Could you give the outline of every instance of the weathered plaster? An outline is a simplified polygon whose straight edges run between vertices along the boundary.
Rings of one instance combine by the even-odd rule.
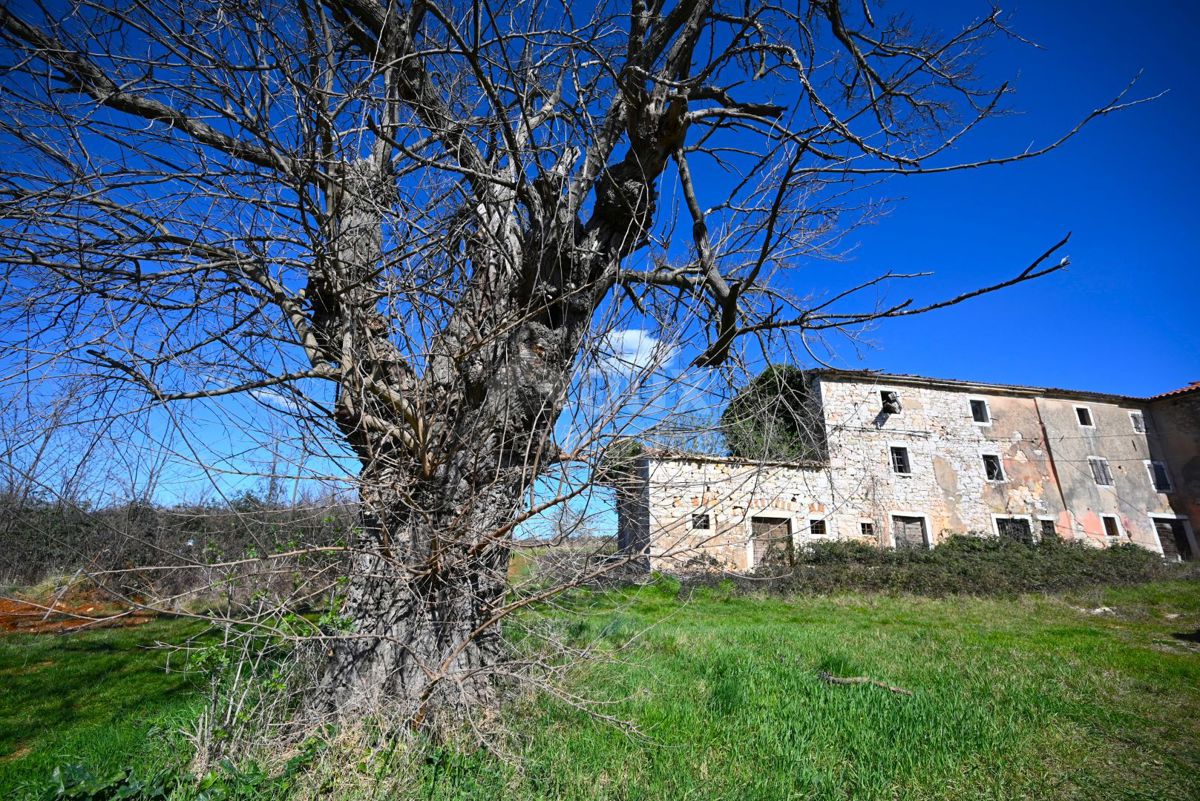
[[[1154,458],[1165,462],[1169,471],[1173,490],[1168,497],[1171,514],[1188,519],[1194,540],[1200,535],[1200,386],[1188,391],[1170,394],[1151,401],[1146,418],[1152,443],[1157,454]]]
[[[997,518],[1014,517],[1029,520],[1034,537],[1040,536],[1040,519],[1053,519],[1059,538],[1085,540],[1101,547],[1107,545],[1102,515],[1118,516],[1124,540],[1161,552],[1152,516],[1186,515],[1193,530],[1200,530],[1200,393],[1156,403],[1096,395],[1050,397],[1028,389],[931,381],[927,386],[901,377],[822,374],[812,380],[813,401],[825,423],[825,463],[805,466],[761,465],[734,460],[668,455],[647,457],[639,497],[622,508],[645,516],[630,525],[629,542],[646,543],[651,567],[659,569],[709,562],[733,570],[747,570],[753,562],[751,538],[753,517],[788,518],[796,546],[821,538],[809,531],[812,518],[826,520],[826,539],[862,539],[861,524],[873,523],[876,545],[891,546],[892,516],[923,517],[931,545],[954,532],[996,536]],[[1150,459],[1168,462],[1177,493],[1167,494],[1156,491],[1145,466]],[[1112,487],[1096,486],[1087,457],[1106,457],[1115,482]],[[908,448],[911,473],[903,476],[892,471],[890,447]],[[1003,481],[988,481],[983,455],[999,455],[1004,473]],[[881,392],[897,392],[903,409],[892,414],[882,412]],[[986,400],[990,419],[983,425],[972,418],[971,399]],[[1149,433],[1135,433],[1128,412],[1137,410],[1153,423]],[[1088,405],[1094,426],[1079,426],[1075,406]],[[710,514],[710,529],[692,527],[694,513]]]

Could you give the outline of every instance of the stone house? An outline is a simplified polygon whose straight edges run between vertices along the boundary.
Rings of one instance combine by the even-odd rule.
[[[1200,551],[1200,383],[1152,398],[842,370],[813,370],[805,376],[823,457],[810,462],[775,463],[649,450],[637,458],[618,489],[618,539],[622,550],[646,553],[652,569],[669,570],[693,564],[743,571],[817,540],[855,539],[885,547],[929,547],[953,533],[1014,537],[1031,543],[1050,536],[1101,546],[1130,542],[1173,558],[1193,559]]]

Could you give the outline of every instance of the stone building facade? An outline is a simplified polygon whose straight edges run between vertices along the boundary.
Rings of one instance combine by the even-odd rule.
[[[1087,541],[1101,547],[1128,541],[1173,558],[1191,558],[1200,553],[1195,532],[1200,531],[1200,383],[1151,399],[1087,392],[977,383],[854,371],[821,370],[808,373],[809,396],[821,424],[823,460],[804,463],[768,463],[654,451],[642,455],[629,483],[618,493],[619,540],[623,549],[646,553],[653,570],[705,565],[743,572],[813,541],[855,539],[885,547],[908,546],[931,547],[952,533],[1015,537],[1032,543],[1044,537]]]

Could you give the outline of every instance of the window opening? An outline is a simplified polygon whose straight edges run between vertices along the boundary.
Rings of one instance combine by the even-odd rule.
[[[986,454],[982,457],[984,465],[987,481],[1000,482],[1005,480],[1005,476],[1000,456],[993,454]]]

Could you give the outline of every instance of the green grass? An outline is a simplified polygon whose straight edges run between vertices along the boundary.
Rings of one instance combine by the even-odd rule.
[[[200,701],[197,678],[181,672],[183,655],[152,647],[160,640],[179,644],[197,631],[197,625],[160,620],[139,626],[59,635],[10,635],[0,637],[0,800],[34,797],[56,766],[80,762],[101,775],[133,765],[145,771],[177,764],[182,755],[177,732],[198,712]]]
[[[633,590],[577,594],[553,610],[529,614],[524,622],[600,651],[606,656],[578,667],[570,678],[575,692],[604,704],[598,710],[634,724],[634,732],[606,724],[547,694],[522,696],[505,711],[510,759],[445,748],[390,770],[392,797],[442,799],[1200,799],[1200,651],[1183,636],[1200,632],[1200,583],[1177,581],[1055,597],[1026,596],[1014,600],[846,595],[785,600],[742,597],[718,588],[680,597],[669,583]],[[186,635],[176,624],[160,623],[134,630],[97,632],[80,637],[0,638],[0,680],[3,685],[0,755],[24,745],[34,750],[0,763],[0,798],[16,798],[15,789],[64,762],[143,766],[172,757],[145,742],[146,732],[180,726],[200,698],[184,677],[159,672],[164,655],[135,648],[151,639]],[[335,762],[338,786],[358,787],[362,798],[389,797],[369,790],[378,762],[349,758]],[[871,686],[835,686],[819,680],[818,670],[844,676],[865,675],[912,690],[910,697]]]
[[[576,799],[728,798],[753,799],[1200,798],[1200,655],[1171,635],[1200,629],[1200,583],[1172,582],[1057,599],[988,600],[869,596],[768,600],[707,593],[682,601],[663,588],[580,598],[555,616],[562,632],[580,641],[618,642],[653,623],[618,660],[581,669],[577,681],[582,694],[612,702],[601,711],[634,722],[639,732],[633,736],[544,697],[528,701],[510,717],[523,735],[521,772],[500,768],[491,758],[449,755],[422,777],[428,798],[553,798]],[[818,679],[820,669],[842,676],[867,675],[914,691],[908,698],[873,686],[833,686]],[[1074,607],[1113,606],[1116,615],[1093,615]]]

